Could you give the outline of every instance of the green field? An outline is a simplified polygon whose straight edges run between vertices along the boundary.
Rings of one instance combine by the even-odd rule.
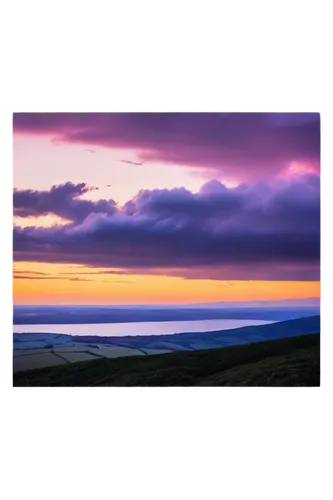
[[[320,334],[312,334],[302,336],[229,347],[191,352],[182,352],[145,356],[139,356],[111,359],[101,359],[85,362],[80,362],[18,373],[13,374],[13,386],[207,386],[320,386]]]

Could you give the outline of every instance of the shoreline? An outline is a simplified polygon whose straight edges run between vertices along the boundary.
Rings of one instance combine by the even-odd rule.
[[[204,350],[232,346],[282,338],[310,334],[320,331],[320,315],[311,317],[305,317],[292,320],[259,325],[246,326],[227,330],[223,330],[200,332],[187,332],[176,334],[146,335],[114,337],[104,337],[95,335],[81,336],[61,334],[41,333],[23,333],[13,334],[13,368],[14,372],[86,360],[91,360],[97,357],[109,358],[153,354],[164,354],[168,352]]]

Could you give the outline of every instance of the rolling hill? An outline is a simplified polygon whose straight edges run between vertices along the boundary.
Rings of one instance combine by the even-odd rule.
[[[117,337],[85,336],[78,336],[44,333],[14,334],[13,371],[18,372],[51,366],[62,365],[75,362],[131,356],[141,356],[163,354],[171,352],[205,350],[289,337],[320,332],[320,316],[315,316],[257,326],[251,326],[234,329],[209,332],[198,332],[167,335],[149,335]]]
[[[320,334],[310,334],[293,337],[223,348],[190,352],[176,352],[157,355],[125,357],[114,359],[97,359],[93,361],[75,363],[14,374],[13,382],[14,386],[155,386],[163,387],[178,386],[320,386]]]
[[[95,343],[100,343],[120,346],[138,349],[166,349],[171,351],[180,350],[193,350],[214,348],[282,338],[293,336],[315,333],[320,331],[320,316],[305,317],[263,325],[248,326],[229,330],[225,330],[205,332],[189,332],[170,335],[151,335],[112,337],[84,336],[71,336],[72,342]]]

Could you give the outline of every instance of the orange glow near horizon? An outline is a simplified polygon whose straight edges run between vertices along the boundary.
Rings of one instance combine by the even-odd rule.
[[[96,304],[173,304],[228,301],[284,300],[285,299],[320,297],[320,281],[225,281],[198,279],[187,279],[176,277],[155,275],[125,274],[107,274],[105,269],[94,269],[84,266],[64,264],[54,264],[23,262],[15,262],[14,269],[13,292],[14,304],[40,305],[55,304]]]

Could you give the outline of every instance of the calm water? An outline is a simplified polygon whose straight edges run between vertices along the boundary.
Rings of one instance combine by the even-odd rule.
[[[13,325],[13,333],[52,333],[76,335],[122,336],[131,335],[151,335],[170,334],[186,332],[200,332],[233,329],[245,326],[269,324],[275,321],[226,319],[212,320],[177,321],[159,322],[145,322],[123,323],[89,324],[71,324],[19,325]]]

